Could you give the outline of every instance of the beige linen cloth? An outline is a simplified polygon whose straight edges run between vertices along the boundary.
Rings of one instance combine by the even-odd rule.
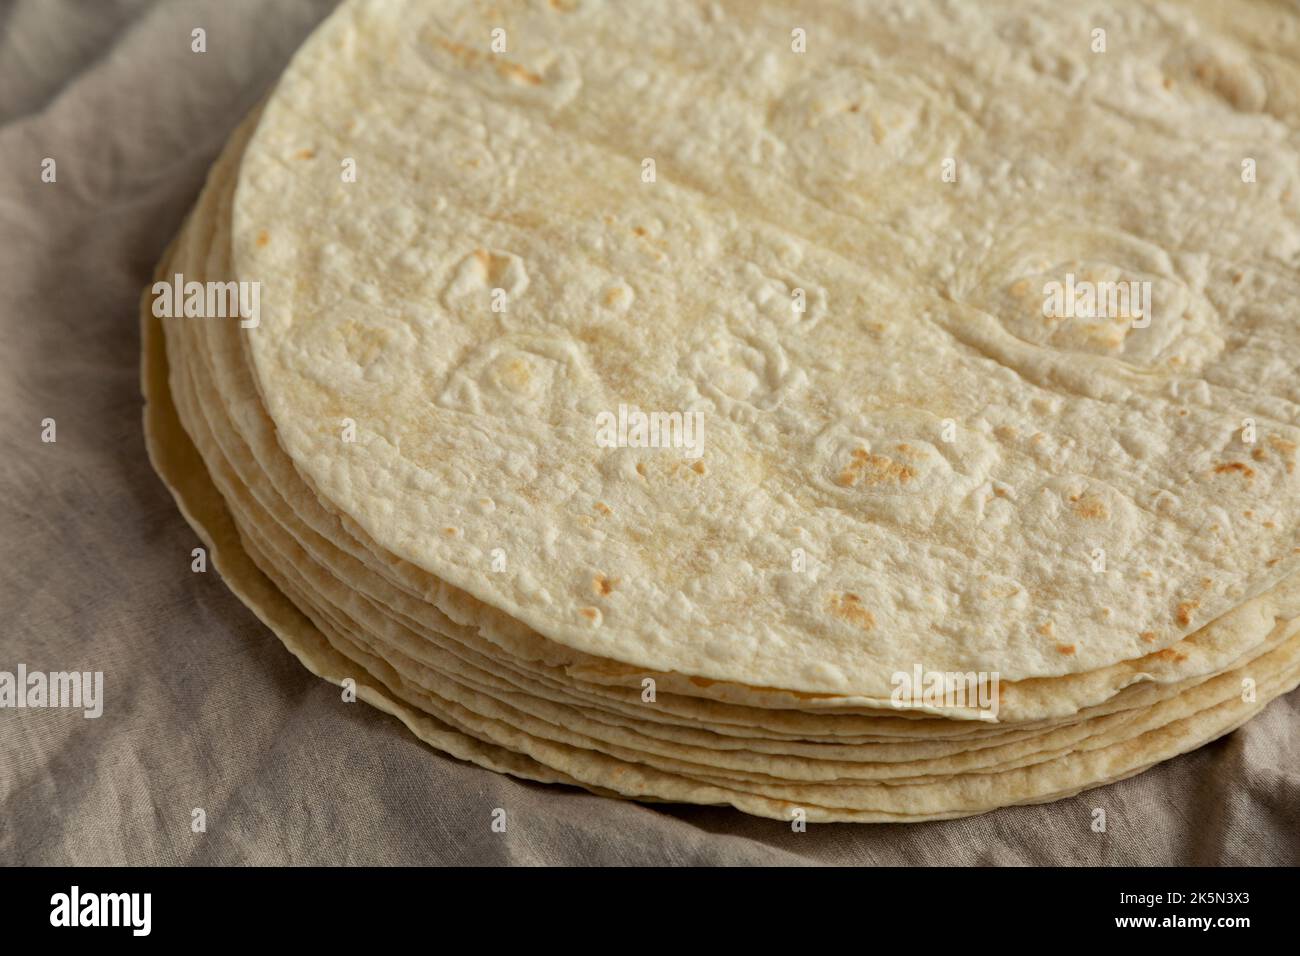
[[[97,720],[69,710],[0,710],[0,862],[11,864],[1047,864],[1300,864],[1300,690],[1275,702],[1243,730],[1137,778],[1052,804],[1008,809],[976,818],[908,826],[814,825],[804,832],[721,808],[650,807],[524,783],[459,763],[420,744],[396,721],[363,704],[343,703],[338,689],[311,676],[225,588],[216,572],[192,573],[190,551],[199,543],[147,461],[141,430],[137,301],[155,263],[197,194],[207,167],[241,116],[260,98],[333,0],[20,0],[0,4],[0,449],[0,669],[103,671],[105,710]],[[191,30],[206,29],[207,53],[191,53]],[[57,183],[40,182],[44,158],[57,161]],[[56,419],[56,443],[40,441],[45,418]],[[1106,833],[1092,831],[1093,808],[1106,810]],[[506,833],[491,829],[494,809],[506,809]],[[193,810],[204,810],[207,832],[192,832]]]

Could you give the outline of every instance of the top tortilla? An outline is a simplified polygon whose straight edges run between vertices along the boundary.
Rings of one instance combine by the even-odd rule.
[[[569,648],[635,666],[761,687],[887,699],[895,670],[988,671],[1018,681],[1091,671],[1166,647],[1296,572],[1300,324],[1300,159],[1295,62],[1154,6],[1108,13],[1108,51],[1091,52],[1096,10],[950,3],[867,10],[831,3],[794,15],[782,4],[586,3],[540,8],[397,2],[344,5],[299,53],[270,100],[242,163],[234,213],[235,274],[262,283],[261,324],[248,338],[257,384],[284,448],[314,490],[386,549]],[[1042,287],[1067,275],[1152,282],[1151,324],[1044,319]],[[623,406],[704,413],[704,452],[698,463],[673,450],[599,447],[595,415]],[[1285,14],[1265,7],[1241,18],[1263,36]],[[1257,182],[1241,182],[1242,157],[1256,160]],[[807,53],[791,51],[793,29],[806,30]],[[489,47],[496,26],[505,29],[506,53]],[[805,290],[806,311],[790,309],[792,289]],[[506,291],[506,311],[492,311],[492,289]],[[356,422],[356,442],[341,441],[345,419]]]

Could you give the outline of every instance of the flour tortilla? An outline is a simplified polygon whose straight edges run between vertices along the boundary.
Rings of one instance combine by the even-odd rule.
[[[817,45],[793,55],[777,7],[723,3],[713,24],[694,5],[611,5],[578,15],[508,8],[513,54],[484,53],[488,13],[462,4],[346,4],[300,51],[271,99],[242,165],[234,212],[235,275],[265,283],[262,325],[248,340],[258,386],[281,443],[311,488],[380,547],[561,645],[637,668],[747,686],[886,702],[895,670],[997,670],[1011,682],[1095,671],[1168,647],[1294,574],[1300,483],[1291,459],[1298,434],[1290,373],[1229,331],[1294,350],[1299,332],[1280,295],[1294,286],[1276,252],[1298,247],[1300,232],[1266,189],[1233,193],[1234,227],[1205,234],[1178,213],[1227,188],[1216,127],[1191,120],[1223,112],[1270,145],[1294,139],[1273,117],[1214,99],[1194,82],[1175,85],[1163,112],[1188,118],[1181,141],[1147,144],[1111,106],[1148,95],[1143,83],[1194,29],[1150,7],[1127,15],[1126,88],[1099,61],[1080,61],[1082,95],[1068,99],[1008,35],[1035,22],[1043,49],[1085,44],[1073,14],[921,4],[908,28],[821,5],[799,15]],[[1031,329],[1021,282],[1092,268],[1156,283],[1160,309],[1146,330]],[[705,412],[708,438],[701,475],[670,453],[599,449],[593,440],[595,414],[624,404]],[[1098,229],[1077,227],[1080,156],[1122,151],[1127,161],[1082,184]],[[1174,156],[1182,183],[1168,208],[1133,208]],[[775,290],[803,284],[815,305],[802,318],[766,308]],[[1206,45],[1211,76],[1250,53],[1226,39]],[[938,178],[937,159],[957,153],[968,175],[955,190]],[[709,57],[659,59],[655,31]],[[1258,422],[1265,458],[1256,461],[1237,433],[1245,417]],[[485,296],[495,284],[512,294],[508,312],[492,313]],[[796,547],[814,556],[813,572],[789,572]],[[610,596],[592,597],[593,574],[621,582]],[[639,183],[642,157],[658,158],[658,181]],[[357,182],[339,182],[338,158],[357,160]],[[356,443],[339,441],[342,418],[359,423]],[[509,574],[490,571],[494,548],[510,556]],[[1106,574],[1089,567],[1094,548],[1110,555]],[[842,614],[845,594],[856,595],[864,613]],[[938,438],[944,420],[956,422],[960,440]]]
[[[322,493],[309,467],[284,455],[282,431],[266,415],[263,380],[255,376],[260,333],[240,334],[231,323],[168,322],[171,388],[159,390],[158,330],[146,313],[146,419],[153,458],[235,589],[313,670],[335,680],[358,677],[365,693],[435,746],[494,769],[639,798],[723,803],[786,820],[793,805],[806,806],[810,819],[913,820],[961,815],[1011,803],[1051,799],[1128,774],[1226,731],[1300,679],[1295,642],[1299,575],[1290,575],[1167,648],[1156,632],[1146,633],[1147,653],[1089,669],[1015,681],[1005,686],[1004,725],[977,723],[969,712],[899,713],[868,693],[746,683],[752,671],[720,680],[697,671],[663,672],[642,663],[645,656],[591,653],[451,584],[370,531],[370,523]],[[1014,287],[987,283],[989,271],[1029,269],[1041,255],[1081,255],[1110,243],[1149,265],[1154,252],[1132,238],[1074,234],[1060,248],[1013,215],[993,257],[970,258],[971,243],[933,274],[950,311],[930,318],[952,341],[1017,372],[1029,394],[1064,390],[1092,402],[1147,401],[1154,357],[1203,360],[1214,340],[1201,307],[1207,302],[1236,316],[1226,283],[1206,282],[1204,302],[1187,292],[1186,342],[1123,341],[1119,364],[1045,361],[1024,344],[1067,352],[1079,342],[999,337],[990,313],[1017,323]],[[160,274],[245,279],[231,267],[231,191],[266,188],[264,177],[238,166],[254,118],[233,140]],[[1206,378],[1216,388],[1261,359],[1250,342],[1270,339],[1274,317],[1245,311],[1236,327],[1251,331]],[[380,383],[390,371],[383,335],[370,328],[333,328],[315,348],[361,349]],[[1286,298],[1289,273],[1255,261],[1251,291]],[[731,416],[741,437],[766,442],[764,415]],[[904,497],[883,523],[905,534],[918,502]],[[882,224],[862,219],[808,254],[835,252],[835,242]],[[519,279],[515,261],[491,253],[488,277]],[[640,679],[655,676],[662,692],[654,708],[639,704]],[[342,294],[385,313],[363,278]],[[1274,488],[1251,513],[1276,530]],[[1079,493],[1076,512],[1106,512],[1114,502]],[[1253,396],[1288,421],[1284,384],[1278,394]],[[314,92],[286,81],[271,105]],[[365,60],[379,48],[344,44],[338,55]],[[483,324],[466,302],[444,303],[449,313]],[[1237,685],[1247,675],[1259,683],[1255,701],[1243,700]],[[942,209],[943,201],[914,190],[927,215]],[[529,117],[540,105],[526,97],[506,105]],[[1059,406],[1034,411],[1079,424]],[[1260,229],[1276,239],[1287,224],[1269,220]],[[459,401],[484,383],[461,378]],[[474,81],[469,84],[490,101],[497,91]],[[611,344],[597,335],[581,341],[594,349]],[[442,46],[457,61],[470,47]],[[749,223],[760,240],[772,222]],[[1284,461],[1286,438],[1268,446]],[[1249,99],[1250,88],[1227,87],[1228,94]],[[859,503],[873,521],[878,500]],[[593,521],[578,520],[575,534],[590,532]],[[1172,392],[1198,386],[1181,377]],[[473,415],[502,418],[478,404]],[[1102,82],[1097,99],[1115,94]],[[1211,269],[1242,264],[1227,258]],[[536,221],[511,224],[536,231]],[[616,637],[634,647],[637,635]]]
[[[203,355],[214,356],[219,356],[225,352],[225,348],[220,346],[221,336],[229,336],[230,332],[231,326],[212,325],[208,327],[209,344],[207,349],[203,350]],[[278,473],[274,467],[274,463],[263,455],[260,459],[261,466],[266,467],[271,473]],[[1176,656],[1166,653],[1156,657],[1152,662],[1152,666],[1158,666],[1161,657],[1168,657],[1172,659]],[[246,422],[251,420],[247,415],[244,419]],[[1194,645],[1190,643],[1187,649],[1192,649]],[[355,575],[352,578],[355,584]],[[1062,693],[1060,690],[1055,693]],[[194,272],[191,267],[190,272]],[[282,465],[280,470],[283,471]],[[272,448],[274,445],[272,440]]]
[[[277,558],[270,561],[268,566],[271,568],[286,567],[292,567],[294,562],[287,562],[283,560],[288,556],[284,555],[279,555]],[[186,329],[190,327],[182,325],[180,329]],[[768,786],[772,784],[764,784]],[[755,775],[750,774],[751,777]],[[301,593],[295,591],[295,593]]]
[[[1031,687],[1004,686],[1003,719],[1021,719],[1030,710],[1038,717],[1046,711],[1048,716],[1067,715],[1103,699],[1135,680],[1177,680],[1189,675],[1213,673],[1235,660],[1240,648],[1240,641],[1234,636],[1238,630],[1258,637],[1267,633],[1275,618],[1294,616],[1296,603],[1296,582],[1290,581],[1287,586],[1261,601],[1238,609],[1231,615],[1178,647],[1114,667],[1107,672],[1082,676],[1077,681],[1041,682]],[[270,466],[276,464],[267,457],[278,455],[278,447],[264,427],[260,436],[263,447],[258,457],[260,463]],[[312,504],[311,496],[300,490],[296,494],[286,491],[295,501],[308,505]],[[260,416],[253,411],[242,419],[245,426],[261,426]],[[633,693],[624,697],[637,700],[643,671],[631,687]],[[287,465],[280,464],[275,474],[294,474]],[[214,347],[211,353],[220,359],[227,351]],[[492,635],[491,625],[481,628],[481,633]],[[915,732],[919,734],[930,728],[917,727]],[[566,670],[571,676],[576,668],[570,667]],[[896,731],[907,735],[909,730]],[[959,729],[952,733],[966,733]]]
[[[218,346],[217,339],[212,339],[209,335],[209,345],[208,349],[200,350],[202,354],[211,356],[219,354],[223,350]],[[246,480],[255,480],[257,477],[250,472],[246,472]],[[352,583],[356,584],[355,571],[353,575],[348,575]],[[211,326],[212,334],[221,334],[215,331],[219,326]],[[300,542],[302,542],[302,532],[298,532]],[[191,274],[194,272],[191,267]]]

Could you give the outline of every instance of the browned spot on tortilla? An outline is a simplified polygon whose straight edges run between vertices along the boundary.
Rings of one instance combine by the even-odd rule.
[[[1006,425],[999,425],[994,430],[994,435],[998,438],[1006,442],[1014,441],[1018,436],[1018,431],[1014,427]]]
[[[304,160],[308,160],[314,158],[316,154],[315,150],[310,148],[305,148],[296,153],[296,158]]]
[[[1267,454],[1263,448],[1257,448],[1252,451],[1252,458],[1257,461],[1263,461],[1267,459]]]
[[[543,78],[539,75],[528,70],[519,64],[506,62],[499,64],[497,68],[501,75],[519,84],[538,85],[543,84]]]
[[[620,581],[616,578],[612,579],[602,574],[597,574],[593,576],[592,583],[594,592],[600,595],[609,595]]]
[[[641,477],[645,477],[645,466],[643,462],[637,462],[636,467],[637,472]]]
[[[1060,654],[1068,656],[1076,653],[1076,645],[1057,645],[1056,649]]]
[[[1244,277],[1244,273],[1240,272],[1237,272],[1232,275],[1231,280],[1234,285],[1239,284],[1243,281]]]
[[[594,506],[596,510],[606,515],[612,514],[612,508],[603,502],[596,502]]]
[[[1286,469],[1288,474],[1294,473],[1296,464],[1295,460],[1297,447],[1296,443],[1276,435],[1269,435],[1268,440],[1269,444],[1283,457],[1287,460]]]
[[[1084,519],[1103,519],[1108,517],[1108,511],[1103,500],[1097,495],[1090,493],[1084,493],[1079,495],[1074,495],[1070,497],[1075,513]]]
[[[691,466],[692,470],[699,475],[705,475],[707,470],[703,462],[697,459]]]
[[[458,528],[451,526],[447,526],[442,529],[443,534],[449,537],[453,537],[457,535],[459,530]]]
[[[870,630],[875,626],[875,619],[873,614],[861,604],[861,599],[857,594],[847,592],[840,594],[828,594],[827,606],[831,614],[865,631]]]
[[[873,454],[865,449],[857,449],[852,452],[852,459],[836,478],[836,483],[845,487],[855,487],[861,482],[873,487],[888,483],[907,484],[917,473],[909,466],[900,463],[886,456]]]
[[[1243,511],[1243,516],[1249,519],[1254,517],[1254,513],[1253,510],[1248,509]]]
[[[600,613],[598,609],[594,607],[587,606],[579,608],[579,613],[590,621],[594,623],[598,621],[600,617]]]
[[[1176,609],[1176,619],[1180,626],[1187,626],[1191,623],[1192,613],[1199,605],[1199,600],[1190,600],[1179,603]]]
[[[259,231],[256,240],[257,247],[265,247],[269,242],[270,237],[267,230],[264,229]]]
[[[1187,655],[1178,652],[1172,648],[1165,648],[1151,656],[1155,658],[1164,661],[1181,662],[1187,660]]]
[[[1154,643],[1156,640],[1156,634],[1151,631],[1144,631],[1139,635],[1142,640],[1149,643]]]
[[[436,42],[447,51],[467,65],[472,64],[482,58],[483,54],[464,45],[444,38],[439,38]]]
[[[494,52],[495,66],[499,74],[513,81],[536,86],[542,82],[542,78],[515,62],[500,59],[499,55]],[[439,36],[437,44],[458,59],[463,66],[476,66],[486,59],[486,53]]]
[[[1051,620],[1047,620],[1040,625],[1037,630],[1038,633],[1043,636],[1051,636],[1054,631],[1054,624]]]
[[[690,677],[690,683],[701,688],[707,688],[712,686],[717,683],[716,681],[700,677]]]
[[[1234,472],[1242,474],[1248,480],[1252,480],[1255,474],[1254,470],[1245,463],[1235,461],[1218,464],[1214,469],[1214,473],[1219,474]]]
[[[640,226],[636,226],[633,230],[634,234],[640,237],[644,237],[647,235],[647,231],[644,227]]]

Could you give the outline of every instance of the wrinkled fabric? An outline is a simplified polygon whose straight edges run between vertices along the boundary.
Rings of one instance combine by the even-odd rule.
[[[1222,864],[1300,864],[1300,690],[1274,702],[1250,724],[1227,737],[1130,780],[1047,805],[1014,808],[963,820],[912,825],[812,825],[804,832],[728,809],[641,805],[517,781],[455,761],[421,744],[397,722],[310,675],[224,586],[215,571],[192,572],[190,551],[200,543],[147,461],[140,425],[138,302],[154,265],[197,195],[207,168],[239,118],[266,93],[298,45],[333,6],[332,0],[99,0],[23,0],[0,5],[0,357],[0,670],[103,671],[104,715],[88,720],[78,711],[0,709],[0,862],[11,864]],[[191,52],[191,30],[206,29],[207,53]],[[57,182],[41,182],[43,159],[56,160]],[[44,419],[55,420],[56,442],[41,442]],[[491,828],[497,808],[505,810],[505,833]],[[1105,810],[1106,832],[1093,831],[1096,809]]]

